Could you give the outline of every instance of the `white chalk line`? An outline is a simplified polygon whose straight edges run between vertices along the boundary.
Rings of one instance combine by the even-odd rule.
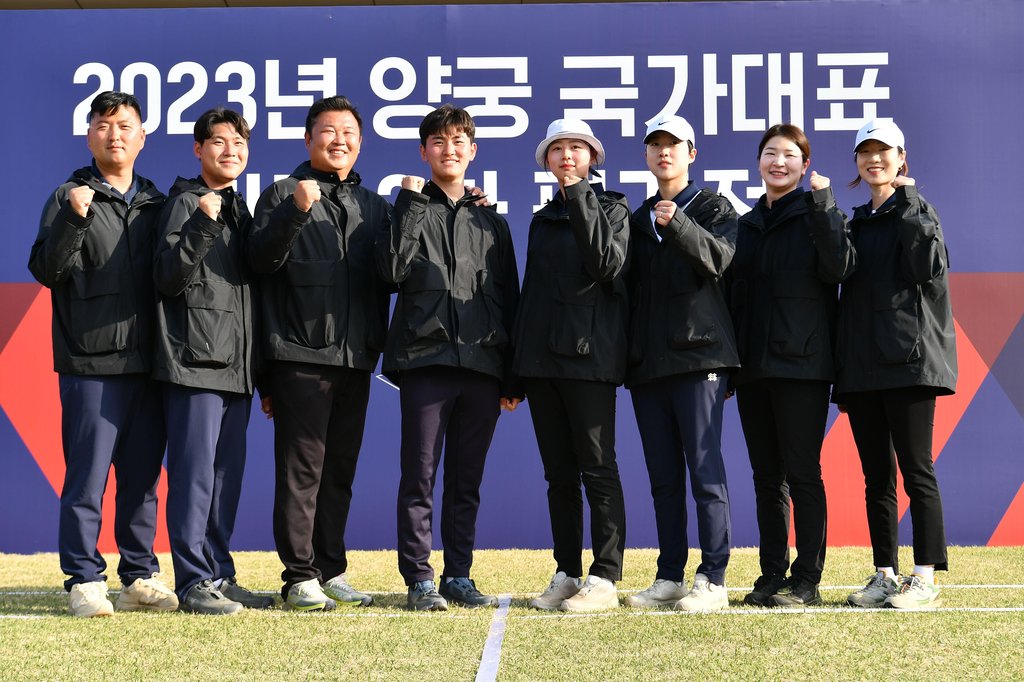
[[[475,682],[492,682],[496,681],[500,661],[503,642],[512,594],[500,594],[498,598],[498,606],[492,618],[487,637],[483,650]]]
[[[863,608],[847,606],[846,607],[768,608],[745,607],[736,609],[730,608],[708,612],[687,612],[668,610],[637,610],[631,609],[613,610],[590,613],[548,613],[519,616],[522,620],[539,620],[585,618],[603,618],[619,616],[638,617],[750,616],[772,617],[778,614],[818,615],[833,614],[857,615],[867,613],[884,613],[893,614],[912,613],[916,614],[927,613],[1013,613],[1024,612],[1024,607],[940,607],[924,609]]]

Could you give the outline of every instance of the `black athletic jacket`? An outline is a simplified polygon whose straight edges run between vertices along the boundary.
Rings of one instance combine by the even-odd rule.
[[[56,372],[79,375],[118,375],[150,372],[151,364],[155,300],[152,276],[152,256],[157,233],[157,223],[164,197],[148,179],[135,175],[138,190],[130,205],[101,183],[88,166],[74,172],[67,182],[56,189],[44,206],[37,237],[31,251],[29,269],[37,280],[51,290],[54,367]],[[72,210],[67,201],[69,190],[85,184],[96,191],[87,215],[84,219]]]
[[[938,216],[919,194],[915,186],[903,186],[872,215],[869,204],[856,208],[850,224],[858,265],[857,270],[842,286],[837,347],[838,377],[835,394],[915,386],[933,387],[938,395],[955,392],[957,373],[955,336],[948,284],[949,261]]]
[[[836,206],[830,188],[811,192],[798,188],[777,200],[769,210],[763,196],[752,210],[739,219],[736,251],[730,271],[732,280],[731,306],[742,368],[732,377],[735,387],[758,379],[777,378],[834,381],[833,343],[835,336],[839,284],[854,271],[856,260],[844,214]]]
[[[215,222],[198,208],[200,196],[211,191],[200,178],[186,179],[179,177],[171,189],[160,220],[160,236],[154,262],[155,281],[160,295],[157,310],[157,336],[153,375],[155,379],[195,388],[251,394],[254,380],[253,298],[243,245],[243,236],[252,219],[241,196],[230,189],[220,191],[223,200],[221,213]]]
[[[506,220],[492,208],[473,205],[477,198],[468,192],[455,203],[441,189],[429,181],[420,193],[405,189],[399,193],[389,229],[379,232],[377,242],[377,261],[380,274],[388,282],[400,286],[388,336],[383,365],[384,373],[397,384],[402,371],[429,366],[462,367],[493,376],[502,382],[502,397],[523,397],[520,391],[510,386],[511,356],[510,335],[519,298],[519,280],[512,240]]]
[[[656,194],[632,214],[630,267],[627,277],[631,310],[630,323],[629,364],[625,384],[630,387],[665,377],[692,372],[738,367],[739,360],[722,276],[733,260],[738,216],[727,199],[706,189],[698,191],[688,188],[674,201],[690,202],[678,210],[664,228],[651,223],[651,208],[663,198]],[[655,229],[662,238],[659,243]]]
[[[250,267],[259,274],[265,358],[346,367],[367,371],[374,370],[385,342],[391,291],[378,274],[374,261],[374,236],[390,224],[391,207],[385,199],[361,186],[359,175],[352,171],[343,182],[335,174],[315,170],[305,161],[291,175],[264,190],[257,204],[252,227],[245,243]],[[299,180],[312,179],[318,181],[322,196],[307,213],[299,210],[291,198]]]

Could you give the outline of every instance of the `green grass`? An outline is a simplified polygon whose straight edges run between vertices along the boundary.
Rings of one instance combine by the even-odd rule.
[[[953,607],[1024,607],[1024,589],[970,589],[951,587],[960,584],[1024,584],[1024,547],[1007,548],[950,548],[951,571],[941,577],[944,608],[932,613],[865,612],[854,611],[788,614],[744,608],[741,591],[730,592],[731,613],[700,616],[624,609],[596,616],[548,615],[525,608],[528,597],[544,588],[554,567],[548,551],[478,551],[473,575],[484,590],[512,595],[498,678],[502,680],[823,679],[850,680],[1024,679],[1024,612],[954,612]],[[167,614],[118,614],[112,619],[74,619],[68,616],[56,555],[0,555],[0,669],[1,680],[115,679],[120,680],[418,680],[473,680],[494,612],[453,608],[446,613],[414,614],[404,611],[404,587],[397,573],[394,552],[350,552],[350,580],[362,589],[380,593],[370,609],[344,609],[331,614],[294,614],[276,610],[222,618]],[[830,548],[823,585],[861,585],[870,570],[870,551],[860,548]],[[277,591],[280,566],[273,553],[237,553],[239,579],[253,589]],[[644,589],[654,577],[656,551],[628,550],[622,591]],[[735,549],[727,578],[730,586],[749,587],[758,573],[755,549]],[[848,589],[823,589],[825,606],[843,606]],[[690,570],[700,559],[691,552]],[[900,559],[911,566],[909,550]]]

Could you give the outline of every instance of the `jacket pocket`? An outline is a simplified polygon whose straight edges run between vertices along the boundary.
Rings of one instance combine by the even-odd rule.
[[[110,266],[103,268],[73,271],[69,307],[71,346],[76,354],[100,354],[123,351],[127,348],[129,320],[123,318],[118,270]]]
[[[919,290],[915,287],[896,291],[876,291],[873,295],[873,336],[879,359],[884,364],[903,364],[920,360],[920,321],[918,315]]]
[[[203,281],[185,291],[187,314],[187,338],[183,361],[187,365],[221,368],[230,366],[235,357],[236,334],[234,290],[229,283],[217,281]]]
[[[482,297],[485,315],[477,324],[481,324],[479,337],[481,346],[503,348],[508,344],[509,338],[508,331],[504,328],[502,310],[504,297],[502,283],[485,268],[477,273],[478,294]]]
[[[402,286],[402,293],[404,301],[404,323],[402,344],[412,359],[452,340],[443,320],[448,319],[449,291],[449,281],[445,271],[433,263],[425,262],[421,264],[415,264]]]
[[[290,287],[290,299],[284,315],[289,324],[286,332],[289,341],[305,347],[316,349],[327,347],[335,343],[337,322],[332,306],[335,296],[335,275],[338,264],[332,260],[299,260],[289,259],[286,264],[286,274]]]
[[[772,307],[770,325],[769,347],[774,354],[787,357],[808,357],[814,353],[818,334],[819,316],[819,285],[815,276],[810,272],[776,272],[772,279]]]
[[[687,350],[711,345],[717,342],[716,327],[714,317],[710,315],[707,306],[702,306],[700,297],[701,285],[692,274],[675,270],[672,276],[672,285],[670,293],[670,303],[668,312],[670,316],[668,346],[674,350]]]
[[[550,323],[549,348],[554,354],[571,357],[584,357],[591,355],[591,345],[593,334],[593,322],[599,286],[589,278],[581,275],[563,274],[556,277],[554,302]]]

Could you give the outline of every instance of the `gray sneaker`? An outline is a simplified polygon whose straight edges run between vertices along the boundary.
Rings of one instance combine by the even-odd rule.
[[[858,590],[848,596],[847,603],[853,606],[871,608],[880,608],[885,605],[886,600],[897,592],[898,586],[896,582],[881,572],[878,572],[870,578],[865,587]]]
[[[438,592],[432,580],[418,582],[409,587],[407,599],[407,608],[411,610],[420,611],[446,611],[448,607],[447,601]]]
[[[228,599],[242,604],[244,608],[257,609],[266,609],[274,606],[275,602],[273,596],[258,595],[246,588],[238,584],[237,579],[233,576],[223,579],[219,588],[222,595]]]
[[[321,585],[322,589],[325,594],[343,606],[367,606],[371,605],[373,601],[372,597],[355,589],[348,583],[346,575],[343,573],[332,578]]]
[[[206,579],[191,587],[186,593],[179,606],[180,611],[205,615],[231,615],[243,611],[243,604],[226,598],[213,584],[211,580]]]
[[[476,587],[474,581],[467,577],[442,578],[439,594],[449,602],[470,608],[481,607],[497,607],[498,601],[496,596],[482,594]]]

